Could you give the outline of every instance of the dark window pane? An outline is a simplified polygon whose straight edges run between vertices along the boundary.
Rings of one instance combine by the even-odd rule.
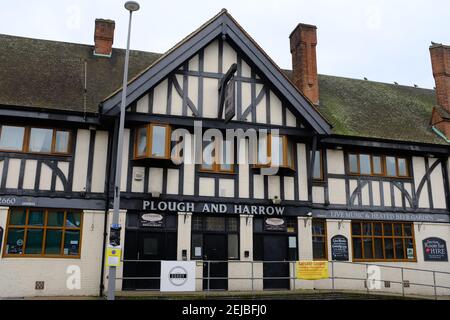
[[[382,227],[381,223],[374,223],[373,225],[374,231],[374,235],[377,236],[381,236],[382,234]]]
[[[52,226],[62,227],[64,224],[64,211],[55,211],[51,210],[53,211],[48,211],[47,224],[47,226]]]
[[[362,259],[362,243],[361,238],[353,238],[353,242],[354,258],[358,259]]]
[[[1,126],[0,143],[0,149],[4,150],[17,151],[22,151],[23,147],[23,140],[24,136],[25,128],[21,127],[9,126]]]
[[[371,170],[370,155],[364,154],[360,154],[360,173],[369,175],[371,174]]]
[[[380,238],[376,238],[374,239],[375,253],[375,258],[378,259],[384,259],[383,254],[382,239]]]
[[[203,244],[202,235],[200,234],[194,234],[196,233],[192,234],[192,241],[191,239],[192,245],[191,252],[191,256],[195,258],[202,258],[202,248]]]
[[[372,235],[372,224],[370,223],[363,223],[363,235]]]
[[[313,220],[312,229],[312,234],[315,235],[325,235],[325,224],[323,220]]]
[[[358,173],[358,159],[357,155],[353,154],[349,154],[349,168],[351,173]]]
[[[314,237],[313,235],[313,258],[316,259],[325,259],[325,238],[323,237]]]
[[[17,208],[18,209],[11,209],[10,213],[10,217],[9,224],[12,225],[25,225],[26,223],[26,210]]]
[[[64,255],[78,255],[79,253],[79,248],[80,232],[78,231],[67,231],[66,229],[64,240]]]
[[[137,134],[137,141],[136,150],[137,156],[144,156],[146,155],[147,147],[147,127],[142,127],[138,129]]]
[[[384,236],[392,236],[392,224],[386,223],[388,224],[383,224],[384,234]]]
[[[412,228],[411,224],[404,224],[403,227],[404,232],[404,236],[412,236]]]
[[[317,150],[315,153],[314,165],[313,172],[313,178],[316,179],[322,179],[322,175],[321,160],[321,151]]]
[[[255,234],[253,237],[253,258],[255,261],[259,261],[263,260],[263,236],[261,235]]]
[[[46,231],[46,239],[45,250],[45,254],[60,254],[61,252],[62,231],[63,230],[52,230],[50,229]]]
[[[20,229],[12,228],[8,230],[6,252],[8,254],[22,254],[23,252],[24,237],[25,233],[24,229]]]
[[[394,235],[397,236],[402,236],[402,225],[400,224],[394,224]]]
[[[396,259],[403,259],[405,258],[404,255],[403,240],[401,239],[395,239],[395,249]]]
[[[254,232],[263,232],[263,220],[259,218],[254,217],[256,218],[253,219],[254,228]]]
[[[228,217],[228,231],[235,232],[239,231],[238,230],[238,218],[234,217],[230,217],[229,219]]]
[[[381,156],[372,156],[372,162],[373,168],[372,166],[373,174],[382,174],[382,173]]]
[[[361,224],[359,222],[355,222],[353,223],[352,224],[352,234],[355,235],[361,235]]]
[[[171,229],[176,229],[177,227],[177,217],[178,216],[170,214],[172,215],[165,215],[165,220],[166,228]]]
[[[28,221],[28,225],[37,226],[43,226],[44,224],[44,211],[38,210],[30,210],[29,213]]]
[[[166,127],[158,126],[152,126],[152,146],[151,155],[155,157],[165,157],[166,153]]]
[[[399,169],[398,175],[401,176],[406,176],[408,175],[407,170],[407,166],[406,159],[402,158],[399,158],[397,159],[398,163],[398,171]]]
[[[66,223],[66,227],[71,228],[79,228],[81,225],[81,213],[77,212],[67,212]]]
[[[202,230],[202,217],[197,215],[193,215],[192,218],[192,230]]]
[[[395,157],[386,157],[386,172],[387,176],[396,176],[396,162]]]
[[[41,254],[42,252],[43,233],[43,229],[28,229],[27,232],[27,238],[25,252],[27,254]]]
[[[228,258],[231,259],[238,259],[239,257],[238,234],[229,234],[228,237]]]
[[[208,231],[225,231],[225,217],[206,217],[205,220],[205,230]]]
[[[58,153],[66,153],[68,152],[69,142],[70,133],[67,131],[58,131],[56,132],[55,143],[55,149],[54,151]]]
[[[158,238],[156,237],[147,237],[143,239],[143,253],[146,255],[157,255],[158,253]]]
[[[373,238],[363,238],[364,250],[364,258],[367,259],[372,259],[373,257],[372,239]]]
[[[30,138],[29,145],[29,151],[34,152],[50,153],[51,152],[53,133],[53,129],[52,129],[31,128]]]
[[[391,239],[384,239],[385,251],[385,259],[394,259],[394,251],[393,240]]]

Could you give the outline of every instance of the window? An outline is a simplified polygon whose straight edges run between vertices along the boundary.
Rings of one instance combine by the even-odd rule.
[[[327,239],[326,224],[326,220],[320,219],[313,219],[312,224],[312,231],[313,253],[313,260],[328,260],[327,251]]]
[[[203,159],[201,167],[202,171],[222,173],[234,173],[234,167],[231,146],[230,142],[222,141],[222,146],[219,142],[213,141],[203,141],[203,153],[202,155]]]
[[[294,169],[294,157],[293,159],[294,146],[292,142],[285,135],[275,136],[269,134],[266,136],[260,136],[258,140],[257,155],[257,163],[254,167],[278,167],[285,168]]]
[[[349,173],[353,175],[383,176],[401,178],[406,178],[410,177],[408,161],[406,158],[391,156],[387,156],[358,153],[350,153],[348,156],[348,163]]]
[[[29,209],[21,208],[14,208],[9,210],[8,222],[4,252],[4,256],[8,256],[12,257],[19,256],[60,257],[80,258],[80,250],[82,223],[82,214],[76,211],[53,209],[43,209],[33,208]]]
[[[416,261],[414,241],[413,227],[412,223],[386,222],[352,222],[353,257],[355,261],[381,261],[385,260],[392,261]]]
[[[322,150],[316,150],[315,155],[313,169],[313,179],[316,180],[322,181],[323,179],[323,163]]]
[[[69,154],[70,140],[71,136],[69,131],[49,128],[28,127],[10,126],[4,125],[0,127],[0,150],[9,151],[51,154]]]
[[[170,126],[165,124],[160,124],[150,123],[150,124],[137,128],[135,132],[135,138],[134,155],[135,159],[144,158],[166,159],[170,159],[171,131]]]

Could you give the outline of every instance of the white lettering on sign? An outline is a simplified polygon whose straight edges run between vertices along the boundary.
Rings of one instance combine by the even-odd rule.
[[[204,203],[200,205],[197,211],[204,213],[233,213],[238,214],[261,215],[283,215],[285,212],[285,207],[279,206],[248,205],[235,204],[234,206],[230,207],[226,204],[222,203]],[[196,212],[194,202],[159,201],[158,202],[145,200],[143,203],[143,210],[150,211],[160,211],[183,212]]]

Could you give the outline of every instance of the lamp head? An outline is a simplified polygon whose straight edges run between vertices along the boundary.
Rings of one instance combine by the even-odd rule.
[[[124,6],[127,10],[132,12],[135,11],[139,10],[140,6],[137,2],[133,1],[127,1]]]

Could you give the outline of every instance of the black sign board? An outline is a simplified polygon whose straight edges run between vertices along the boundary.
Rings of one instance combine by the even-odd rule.
[[[225,110],[225,122],[227,122],[231,120],[235,115],[235,81],[233,77],[227,84],[225,88],[224,106]]]
[[[287,229],[286,219],[282,218],[268,218],[264,219],[264,230],[267,231],[286,231]]]
[[[445,240],[435,237],[431,237],[423,240],[423,244],[424,260],[427,261],[439,261],[443,262],[448,261],[448,255]]]
[[[337,235],[331,238],[331,244],[332,260],[335,261],[349,261],[348,241],[346,237],[342,235]]]
[[[163,227],[163,223],[164,219],[163,215],[155,213],[142,213],[140,217],[140,226],[143,227],[155,227],[159,228]]]

